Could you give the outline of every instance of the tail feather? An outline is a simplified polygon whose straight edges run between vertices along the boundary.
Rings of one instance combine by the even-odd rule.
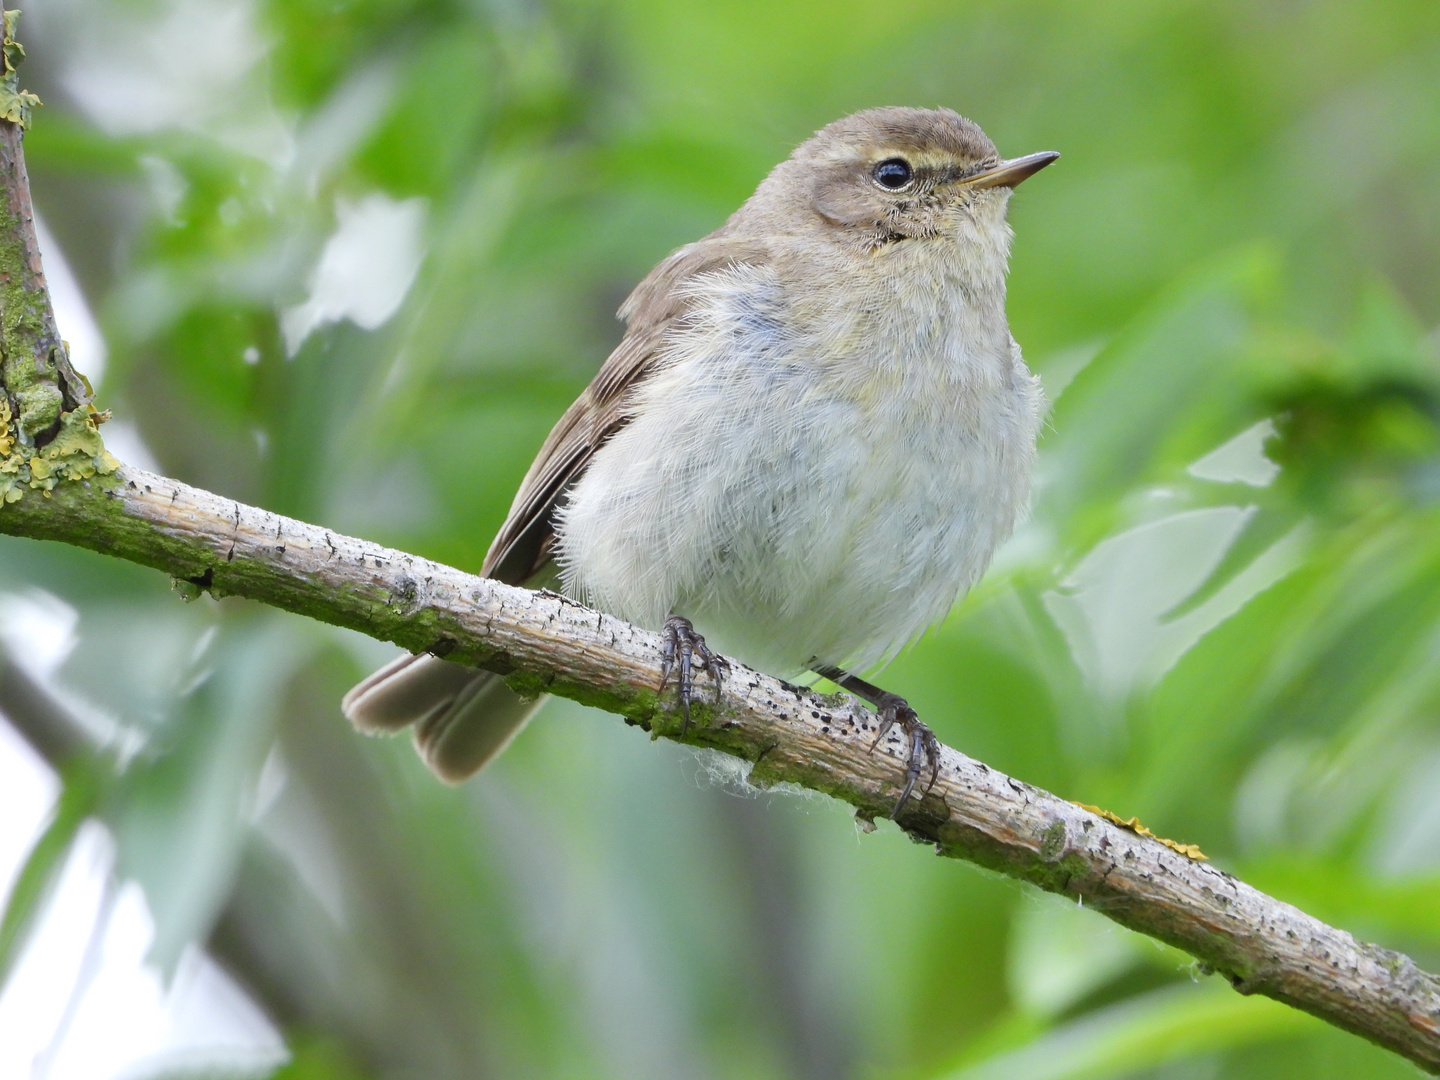
[[[372,733],[398,731],[427,716],[439,707],[450,704],[472,680],[485,673],[424,654],[402,656],[376,671],[349,691],[342,700],[342,711],[359,730]]]
[[[414,741],[424,761],[439,777],[450,783],[459,783],[475,773],[508,745],[537,709],[543,699],[522,700],[498,675],[421,654],[401,656],[354,687],[341,701],[344,713],[359,730],[373,733],[398,731],[414,723]]]
[[[445,782],[459,783],[472,775],[505,749],[543,703],[545,697],[525,699],[510,689],[499,675],[483,672],[466,687],[447,709],[434,711],[418,722],[414,734],[416,748],[431,770]]]

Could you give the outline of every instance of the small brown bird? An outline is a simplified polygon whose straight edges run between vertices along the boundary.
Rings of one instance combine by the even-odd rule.
[[[857,677],[881,665],[945,613],[981,574],[1026,507],[1043,397],[1007,327],[1004,290],[1011,233],[1004,217],[1012,188],[1059,156],[1049,151],[1004,161],[978,126],[950,111],[880,107],[833,122],[795,150],[720,229],[660,262],[622,306],[625,338],[546,439],[485,559],[482,574],[520,585],[559,584],[568,595],[665,635],[665,678],[674,666],[687,720],[693,663],[720,679],[726,653],[779,676],[823,675],[874,704],[884,733],[899,723],[910,741],[897,815],[928,763],[934,783],[939,744],[905,701]],[[359,729],[385,732],[414,724],[417,749],[439,777],[458,783],[500,752],[533,712],[498,676],[423,655],[401,657],[351,690],[342,707]]]

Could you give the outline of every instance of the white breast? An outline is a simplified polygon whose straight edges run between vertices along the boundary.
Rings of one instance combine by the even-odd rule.
[[[937,279],[901,295],[882,277],[855,304],[853,286],[832,297],[811,291],[800,309],[770,270],[746,267],[706,276],[697,287],[696,315],[673,335],[663,367],[640,386],[634,419],[597,453],[560,517],[557,552],[567,589],[605,610],[655,629],[671,611],[685,615],[720,650],[779,675],[797,674],[815,661],[870,670],[939,618],[979,576],[1025,506],[1042,396],[1004,325],[1003,297],[966,297],[955,280]]]

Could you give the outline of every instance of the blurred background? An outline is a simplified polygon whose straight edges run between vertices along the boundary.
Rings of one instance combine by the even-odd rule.
[[[1143,821],[1283,899],[1440,970],[1440,5],[1424,0],[1020,0],[680,4],[630,0],[33,0],[21,22],[25,84],[45,99],[26,146],[61,327],[115,419],[104,432],[119,457],[221,493],[474,570],[544,434],[620,337],[614,309],[654,261],[717,226],[791,146],[831,119],[872,104],[949,105],[980,122],[1006,155],[1057,148],[1065,157],[1015,196],[1011,326],[1053,400],[1034,512],[980,588],[885,675],[947,742],[1025,780]],[[183,602],[161,575],[87,553],[0,536],[0,1075],[51,1079],[227,1077],[344,1080],[404,1078],[1380,1078],[1414,1075],[1400,1059],[1271,1002],[1241,998],[1180,955],[1071,905],[913,847],[892,825],[861,837],[844,807],[820,797],[748,791],[714,762],[567,702],[553,701],[496,766],[458,790],[435,783],[403,740],[361,739],[340,718],[339,695],[393,649],[240,600]]]

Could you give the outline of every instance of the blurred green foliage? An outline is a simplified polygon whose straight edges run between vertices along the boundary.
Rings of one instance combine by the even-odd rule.
[[[790,147],[829,119],[874,104],[947,104],[976,119],[1009,155],[1055,147],[1066,157],[1015,197],[1011,325],[1054,400],[1034,515],[975,594],[885,674],[950,744],[1060,794],[1135,815],[1279,897],[1440,969],[1440,115],[1440,7],[1425,0],[792,3],[559,0],[51,0],[28,16],[26,83],[47,101],[26,141],[36,202],[100,318],[110,350],[101,403],[134,424],[165,472],[232,496],[474,569],[542,437],[619,337],[611,314],[633,283],[666,252],[716,227]],[[1400,1060],[1278,1005],[1236,997],[1174,953],[1052,899],[914,850],[892,829],[859,839],[838,805],[737,790],[710,761],[556,701],[497,765],[458,791],[435,784],[402,741],[364,741],[346,730],[335,703],[384,648],[235,601],[182,605],[154,575],[65,549],[2,539],[0,590],[48,589],[79,609],[81,641],[62,678],[118,722],[125,767],[66,771],[66,794],[0,935],[18,935],[80,818],[98,815],[117,835],[120,875],[140,881],[158,924],[153,960],[169,967],[188,941],[206,941],[289,1034],[296,1055],[283,1077],[1365,1077],[1412,1075]],[[351,214],[423,200],[423,260],[399,310],[371,330],[335,317],[287,345],[286,320],[313,298],[328,240]]]

